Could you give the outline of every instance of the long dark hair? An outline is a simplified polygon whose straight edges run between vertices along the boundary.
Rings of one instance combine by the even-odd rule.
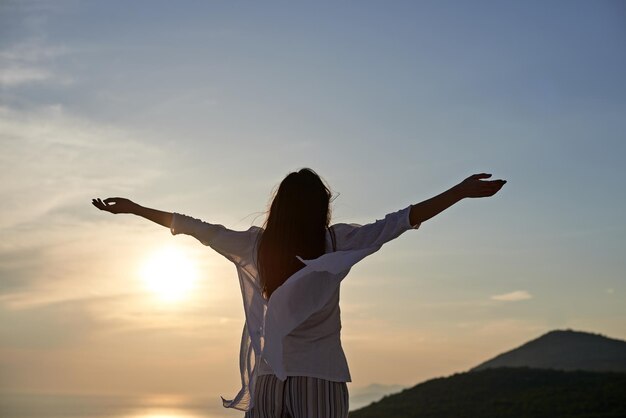
[[[330,222],[331,211],[330,210],[331,192],[319,175],[309,168],[303,168],[298,171],[289,173],[281,182],[273,198],[257,250],[257,263],[263,294],[266,299],[295,272],[305,266],[296,256],[306,259],[316,258],[325,253],[326,231]]]

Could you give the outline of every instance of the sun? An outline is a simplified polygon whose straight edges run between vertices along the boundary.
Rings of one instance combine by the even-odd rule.
[[[173,247],[165,247],[153,253],[144,263],[141,268],[140,275],[148,290],[154,293],[159,299],[169,302],[178,301],[186,297],[194,287],[197,277],[197,270],[194,262],[185,255],[180,249]]]

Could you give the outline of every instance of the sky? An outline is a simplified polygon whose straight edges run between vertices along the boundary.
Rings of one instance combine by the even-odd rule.
[[[476,1],[242,2],[2,1],[0,13],[0,393],[166,394],[232,396],[239,390],[238,351],[244,314],[236,271],[228,261],[190,236],[172,236],[168,229],[132,215],[114,215],[94,209],[90,199],[123,196],[147,207],[182,213],[239,230],[262,224],[272,191],[289,172],[308,166],[317,171],[334,190],[333,222],[368,223],[443,192],[476,172],[508,181],[495,197],[463,200],[395,240],[353,268],[341,286],[342,338],[355,389],[373,384],[412,386],[426,379],[462,371],[551,330],[571,328],[626,340],[626,82],[626,6],[621,1]],[[164,250],[178,255],[178,271],[189,269],[191,289],[175,300],[165,300],[147,284],[146,271],[172,268],[158,264]]]

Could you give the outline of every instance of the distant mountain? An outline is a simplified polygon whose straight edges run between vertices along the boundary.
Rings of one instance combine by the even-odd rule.
[[[546,369],[568,370],[605,371],[626,372],[626,341],[609,338],[599,334],[568,330],[556,330],[547,333],[512,350],[499,355],[469,370],[476,371],[500,367],[526,367]]]
[[[479,365],[467,372],[430,380],[396,394],[385,396],[379,401],[350,413],[350,418],[386,418],[515,417],[540,418],[566,417],[570,418],[587,417],[626,417],[626,341],[609,338],[599,334],[568,330],[554,330]]]
[[[349,401],[351,409],[356,409],[362,407],[380,399],[384,396],[389,394],[398,392],[406,387],[405,386],[397,385],[371,384],[365,387],[349,388],[350,397]]]
[[[626,373],[546,370],[526,368],[497,368],[456,374],[449,377],[433,379],[394,395],[386,396],[381,400],[349,414],[349,418],[437,418],[458,417],[539,418],[626,417]]]

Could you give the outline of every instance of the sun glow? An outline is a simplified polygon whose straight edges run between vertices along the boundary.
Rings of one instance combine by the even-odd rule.
[[[147,288],[162,300],[170,302],[182,300],[193,288],[197,279],[197,271],[194,262],[187,257],[181,250],[173,247],[166,247],[152,254],[143,265],[140,274]]]

